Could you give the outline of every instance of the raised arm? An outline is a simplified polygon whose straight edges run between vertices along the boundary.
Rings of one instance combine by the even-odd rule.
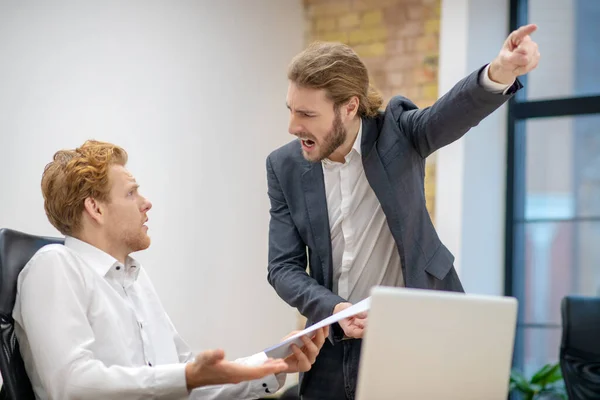
[[[537,44],[528,36],[538,28],[534,25],[527,25],[511,33],[504,43],[497,57],[488,65],[474,72],[457,83],[453,88],[430,107],[419,109],[408,99],[401,97],[396,97],[390,101],[390,108],[401,132],[407,136],[423,159],[442,147],[451,143],[460,138],[473,127],[478,125],[482,120],[502,105],[522,86],[517,77],[525,74],[537,67],[540,56]],[[493,84],[500,85],[512,90],[496,91]]]

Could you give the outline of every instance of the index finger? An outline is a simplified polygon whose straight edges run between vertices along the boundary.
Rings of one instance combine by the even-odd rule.
[[[315,339],[314,340],[317,347],[321,348],[323,345],[325,341],[327,336],[328,336],[327,327],[326,327],[319,330],[317,335]]]
[[[529,24],[519,28],[512,33],[511,36],[512,41],[518,44],[527,36],[531,34],[537,30],[537,25],[533,24]]]

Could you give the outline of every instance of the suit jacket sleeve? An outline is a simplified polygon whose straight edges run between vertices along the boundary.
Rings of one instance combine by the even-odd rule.
[[[399,96],[393,98],[389,104],[393,117],[397,122],[401,132],[407,136],[421,157],[425,158],[437,150],[459,139],[473,127],[477,126],[482,120],[511,98],[513,94],[501,94],[488,91],[479,83],[479,75],[486,68],[483,67],[460,81],[447,93],[439,99],[430,107],[418,109],[416,105],[406,98]],[[518,80],[512,86],[517,89],[523,87]]]
[[[311,321],[316,322],[331,315],[336,304],[346,301],[329,290],[307,274],[307,247],[300,236],[291,216],[289,208],[269,156],[267,160],[267,170],[268,192],[270,203],[269,245],[268,264],[268,280],[281,298],[291,306],[296,308]]]

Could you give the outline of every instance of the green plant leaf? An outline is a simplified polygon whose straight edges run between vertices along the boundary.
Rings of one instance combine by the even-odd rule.
[[[529,386],[529,387],[534,393],[538,393],[544,390],[544,387],[540,386],[542,385],[530,383]]]
[[[528,380],[517,370],[512,370],[510,377],[510,384],[513,389],[511,390],[517,390],[523,394],[532,394],[536,392],[531,388]]]
[[[545,382],[548,384],[556,383],[558,382],[562,382],[563,377],[562,375],[562,371],[560,367],[560,364],[556,364],[554,368],[553,367],[553,372],[548,376],[548,380]]]
[[[527,382],[518,382],[516,385],[517,388],[521,393],[526,394],[535,394],[536,392],[536,388],[531,387],[529,383]]]
[[[568,398],[565,391],[561,388],[556,387],[556,388],[552,387],[554,388],[550,388],[543,390],[536,395],[535,399],[539,398],[541,400],[541,399],[545,399],[545,395],[552,395],[552,399],[556,398],[557,396],[564,400],[568,400]]]
[[[531,379],[531,383],[538,384],[545,388],[549,384],[554,383],[562,379],[562,376],[559,363],[554,364],[547,364],[536,373]]]
[[[510,381],[513,382],[528,382],[528,381],[523,374],[516,370],[512,370],[510,376]]]
[[[531,380],[528,380],[522,373],[517,370],[511,370],[509,385],[510,392],[516,391],[524,395],[525,399],[535,399],[541,394],[560,394],[561,396],[565,393],[564,384],[559,362],[555,364],[548,364],[544,366],[532,376]]]
[[[533,383],[539,383],[544,381],[547,377],[549,373],[551,373],[552,369],[552,365],[550,364],[546,364],[532,376],[531,381]]]

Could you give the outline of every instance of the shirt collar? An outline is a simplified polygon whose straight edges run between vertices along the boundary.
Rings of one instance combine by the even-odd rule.
[[[353,145],[353,149],[360,155],[362,155],[361,150],[362,139],[362,135],[363,123],[361,118],[359,129],[357,136]]]
[[[363,154],[361,152],[362,134],[363,124],[362,119],[361,119],[358,133],[353,144],[351,151],[345,157],[345,162],[348,162],[352,152],[355,151],[357,152],[359,156]],[[327,165],[340,164],[330,160],[327,158],[323,160],[323,163]]]
[[[98,274],[103,277],[107,275],[114,266],[122,266],[124,265],[112,256],[96,247],[88,243],[71,236],[65,236],[65,246],[70,249],[76,252],[83,260],[87,264]],[[129,256],[127,256],[125,264],[125,270],[129,270],[133,266],[133,278],[136,279],[139,273],[141,266],[136,260]]]

